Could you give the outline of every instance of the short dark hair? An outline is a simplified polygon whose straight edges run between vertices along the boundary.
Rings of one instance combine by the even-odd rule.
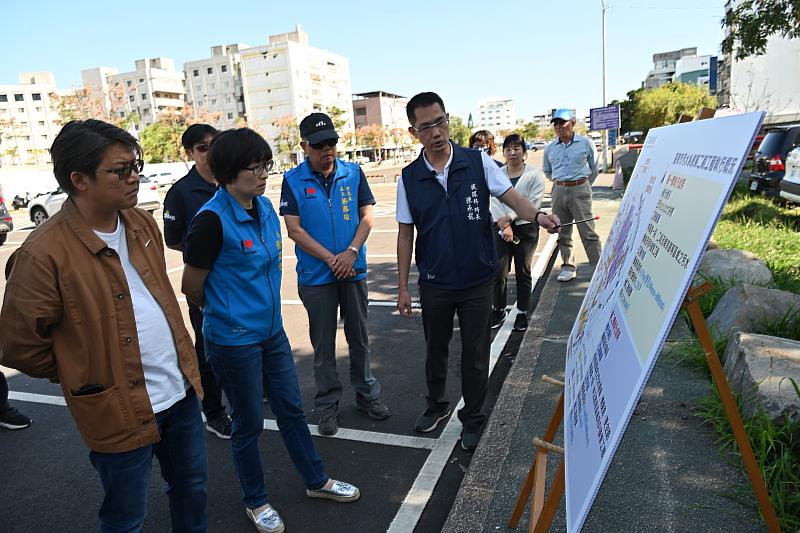
[[[412,97],[406,105],[406,111],[409,122],[413,127],[416,122],[415,112],[418,108],[431,106],[438,103],[440,106],[443,112],[446,112],[444,104],[440,96],[433,92],[422,92]]]
[[[266,140],[254,130],[247,128],[238,128],[224,131],[215,136],[211,144],[208,157],[209,167],[217,182],[222,185],[230,184],[236,180],[238,172],[254,163],[264,162],[272,159],[272,151]]]
[[[511,134],[504,139],[503,144],[503,150],[514,145],[522,147],[523,153],[527,152],[525,140],[521,135],[517,134]]]
[[[472,148],[475,142],[479,141],[486,145],[486,148],[489,155],[494,155],[496,152],[496,145],[493,134],[487,130],[479,130],[471,135],[469,139],[469,147]]]
[[[51,146],[50,153],[53,164],[55,177],[61,189],[69,195],[73,195],[75,191],[70,177],[73,172],[83,173],[94,179],[96,171],[107,148],[117,143],[122,144],[135,153],[137,159],[142,159],[142,149],[137,140],[125,130],[111,124],[95,119],[71,121],[64,125]]]
[[[218,132],[214,127],[207,124],[193,124],[186,129],[182,135],[181,140],[183,148],[187,151],[191,150],[194,146],[196,144],[203,141],[207,135],[215,136]]]

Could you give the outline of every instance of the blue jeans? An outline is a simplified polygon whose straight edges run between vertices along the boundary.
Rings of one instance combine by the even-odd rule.
[[[141,532],[147,513],[148,490],[153,454],[158,458],[163,478],[166,482],[173,532],[205,532],[207,528],[206,506],[208,469],[206,451],[206,438],[199,401],[194,390],[189,388],[186,397],[167,409],[155,415],[161,439],[158,443],[122,453],[110,453],[90,452],[90,460],[100,476],[105,493],[99,514],[102,533]]]
[[[269,502],[258,445],[258,440],[263,430],[263,387],[266,379],[269,405],[276,418],[282,439],[295,467],[309,489],[318,489],[328,482],[321,459],[316,451],[303,411],[299,387],[291,348],[285,332],[282,328],[276,336],[261,343],[241,346],[220,346],[206,339],[206,352],[208,360],[228,400],[231,411],[232,425],[232,450],[233,460],[242,488],[244,505],[252,510]]]

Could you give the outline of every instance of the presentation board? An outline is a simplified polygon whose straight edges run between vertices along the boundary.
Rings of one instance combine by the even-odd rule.
[[[580,530],[678,311],[721,212],[730,194],[764,116],[762,111],[740,115],[668,126],[650,130],[635,168],[567,343],[565,374],[565,403],[564,426],[567,525],[569,533]]]

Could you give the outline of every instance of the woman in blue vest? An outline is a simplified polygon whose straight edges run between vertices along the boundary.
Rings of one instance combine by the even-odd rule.
[[[269,172],[273,165],[272,152],[267,142],[253,130],[244,128],[222,132],[212,142],[208,158],[210,168],[221,188],[200,210],[192,222],[187,236],[182,290],[190,300],[203,308],[207,358],[230,403],[233,424],[232,441],[233,461],[241,484],[247,515],[259,531],[272,533],[284,531],[282,520],[269,503],[257,441],[263,429],[263,387],[266,380],[268,398],[289,455],[305,483],[308,497],[325,498],[340,502],[353,502],[361,496],[357,487],[328,478],[305,421],[291,347],[282,324],[280,301],[281,277],[281,229],[278,217],[269,200],[263,196]]]

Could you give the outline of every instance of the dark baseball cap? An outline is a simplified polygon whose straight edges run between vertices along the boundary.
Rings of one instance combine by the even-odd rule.
[[[299,127],[301,137],[306,140],[310,144],[316,144],[327,140],[334,139],[338,140],[339,137],[335,130],[332,119],[327,114],[321,113],[312,113],[303,119],[300,123]]]

